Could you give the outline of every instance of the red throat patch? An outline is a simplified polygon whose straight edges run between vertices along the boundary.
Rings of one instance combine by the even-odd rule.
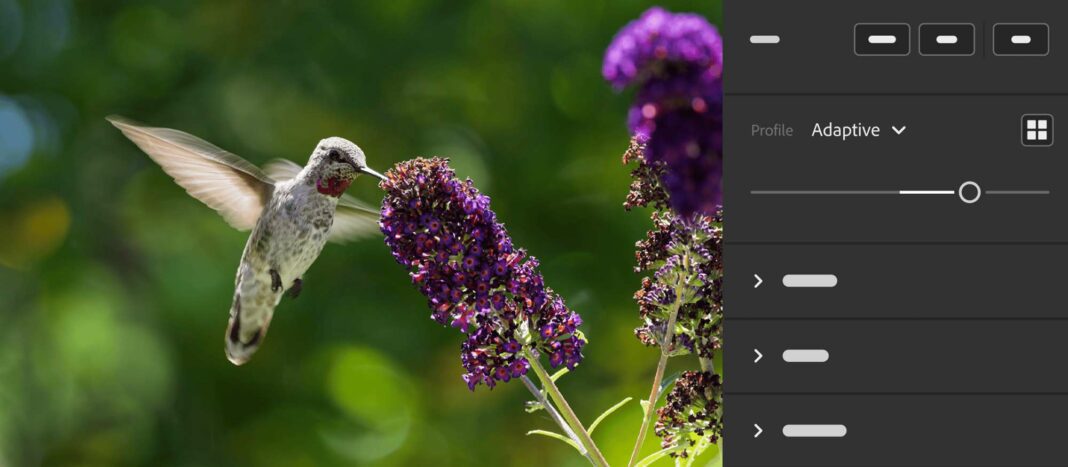
[[[334,197],[340,197],[350,185],[352,181],[346,180],[342,180],[336,177],[332,177],[326,180],[320,179],[316,182],[317,192]]]

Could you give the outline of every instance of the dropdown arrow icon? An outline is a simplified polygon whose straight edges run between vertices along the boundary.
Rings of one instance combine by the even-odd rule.
[[[758,288],[762,283],[763,281],[761,277],[759,275],[755,274],[754,273],[754,277],[756,280],[756,284],[755,282],[754,288]]]
[[[763,431],[761,427],[757,424],[755,424],[753,425],[756,430],[755,435],[754,433],[754,438],[758,438],[762,433]]]
[[[762,353],[758,350],[754,348],[754,351],[756,355],[756,357],[754,361],[754,363],[758,363],[762,358],[763,357]]]
[[[892,130],[898,135],[900,135],[906,130],[907,126],[901,126],[900,128],[892,125]]]

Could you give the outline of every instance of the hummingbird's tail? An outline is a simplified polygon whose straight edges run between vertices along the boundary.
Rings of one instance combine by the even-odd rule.
[[[240,288],[235,294],[225,338],[227,359],[235,365],[241,365],[248,361],[263,341],[273,315],[273,305],[266,303],[256,303],[243,297]]]

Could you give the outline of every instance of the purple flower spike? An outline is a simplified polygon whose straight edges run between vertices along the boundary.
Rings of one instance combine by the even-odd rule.
[[[721,175],[722,161],[722,75],[723,69],[722,40],[717,30],[700,15],[670,12],[655,6],[626,26],[616,35],[606,52],[603,67],[603,76],[618,89],[633,85],[638,88],[635,101],[628,113],[627,126],[643,149],[639,164],[648,164],[656,168],[648,170],[659,175],[668,194],[668,204],[686,219],[694,214],[714,215],[722,201]]]
[[[721,72],[723,51],[722,40],[716,29],[701,16],[694,14],[675,14],[659,7],[652,7],[643,13],[640,18],[630,23],[618,32],[606,51],[602,71],[604,78],[618,88],[628,86],[638,79],[658,71],[653,68],[661,68],[669,64],[678,63],[688,64],[706,73],[718,76]]]
[[[637,336],[645,345],[658,346],[669,320],[670,304],[675,301],[674,292],[680,278],[699,278],[692,287],[684,287],[682,291],[692,299],[678,309],[676,321],[686,331],[675,333],[674,352],[696,354],[701,358],[711,361],[715,352],[722,348],[722,323],[723,319],[722,290],[723,267],[722,256],[722,218],[697,216],[687,221],[666,212],[653,215],[655,228],[648,233],[646,238],[636,244],[637,271],[656,271],[653,277],[646,277],[635,295],[643,325],[635,330]],[[685,250],[689,266],[683,266],[679,254]]]
[[[721,439],[723,429],[721,413],[722,401],[722,384],[719,376],[706,372],[686,371],[676,380],[675,387],[666,397],[666,403],[657,411],[658,417],[654,431],[662,440],[662,447],[666,448],[675,447],[680,449],[671,453],[672,457],[685,459],[699,454],[699,438],[705,438],[710,443],[716,443]]]
[[[660,177],[669,194],[669,203],[684,219],[696,213],[713,216],[722,202],[722,126],[718,116],[706,115],[697,115],[685,110],[664,113],[656,119],[654,137],[650,138],[646,154],[653,160],[663,162],[669,169]]]
[[[490,387],[526,375],[531,363],[523,356],[526,349],[550,356],[551,365],[573,368],[581,362],[585,339],[577,328],[582,321],[553,291],[545,286],[536,260],[521,249],[513,250],[511,239],[490,208],[490,199],[478,191],[470,180],[459,182],[443,158],[404,161],[388,172],[381,186],[388,192],[383,202],[380,227],[396,261],[407,268],[414,283],[427,298],[432,318],[439,323],[457,328],[467,336],[461,347],[461,361],[466,373],[462,378],[472,391],[480,384]]]

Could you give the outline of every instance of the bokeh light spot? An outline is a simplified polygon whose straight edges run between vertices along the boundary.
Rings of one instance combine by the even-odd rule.
[[[363,461],[379,459],[397,450],[405,441],[412,424],[415,396],[412,381],[400,368],[384,355],[370,348],[356,347],[347,347],[336,352],[326,382],[326,388],[330,396],[346,415],[369,429],[363,433],[324,433],[324,441],[342,454]]]
[[[0,178],[23,165],[31,154],[34,144],[34,137],[33,128],[29,118],[23,109],[15,101],[0,96]]]
[[[69,206],[59,197],[49,197],[29,204],[20,211],[12,214],[0,213],[0,224],[8,227],[0,231],[0,264],[15,269],[24,268],[47,256],[60,246],[67,235],[71,222]]]

